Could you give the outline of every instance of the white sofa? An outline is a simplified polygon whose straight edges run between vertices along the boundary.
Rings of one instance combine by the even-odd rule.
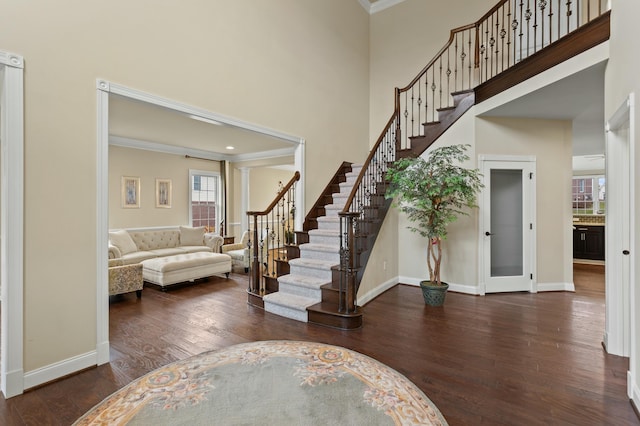
[[[204,227],[189,227],[181,226],[169,228],[142,230],[118,230],[109,232],[109,259],[121,259],[123,265],[139,263],[145,260],[160,257],[199,252],[208,252],[219,253],[224,239],[217,234],[205,233]]]

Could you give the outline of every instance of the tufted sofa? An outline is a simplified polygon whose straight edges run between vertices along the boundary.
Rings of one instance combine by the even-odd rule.
[[[181,227],[140,230],[118,230],[109,232],[109,259],[116,259],[121,260],[123,265],[127,265],[139,263],[145,260],[154,258],[188,253],[205,252],[219,253],[223,240],[221,236],[205,232],[204,227]]]

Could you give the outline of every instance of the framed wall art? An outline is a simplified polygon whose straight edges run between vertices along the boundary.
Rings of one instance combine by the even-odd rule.
[[[160,179],[156,178],[156,208],[171,208],[172,196],[172,181],[169,179]]]
[[[138,177],[122,176],[121,186],[122,196],[122,208],[140,208],[140,178]]]

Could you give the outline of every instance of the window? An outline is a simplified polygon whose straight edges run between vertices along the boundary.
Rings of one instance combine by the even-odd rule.
[[[195,227],[204,226],[207,232],[218,232],[218,223],[220,215],[220,177],[219,173],[190,170],[190,212],[191,224]]]
[[[605,180],[605,176],[587,176],[583,177],[573,177],[572,192],[573,214],[593,215],[605,213],[606,199]]]

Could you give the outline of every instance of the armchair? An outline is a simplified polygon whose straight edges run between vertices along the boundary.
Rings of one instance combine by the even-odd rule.
[[[244,268],[244,273],[248,272],[250,264],[250,254],[249,249],[247,245],[249,238],[249,231],[245,231],[242,235],[241,241],[238,243],[230,244],[226,244],[222,245],[221,250],[222,253],[231,256],[232,260],[232,267],[240,267]]]
[[[135,291],[138,298],[141,298],[143,286],[143,265],[140,263],[125,265],[122,259],[110,259],[108,271],[109,295],[116,295]]]

